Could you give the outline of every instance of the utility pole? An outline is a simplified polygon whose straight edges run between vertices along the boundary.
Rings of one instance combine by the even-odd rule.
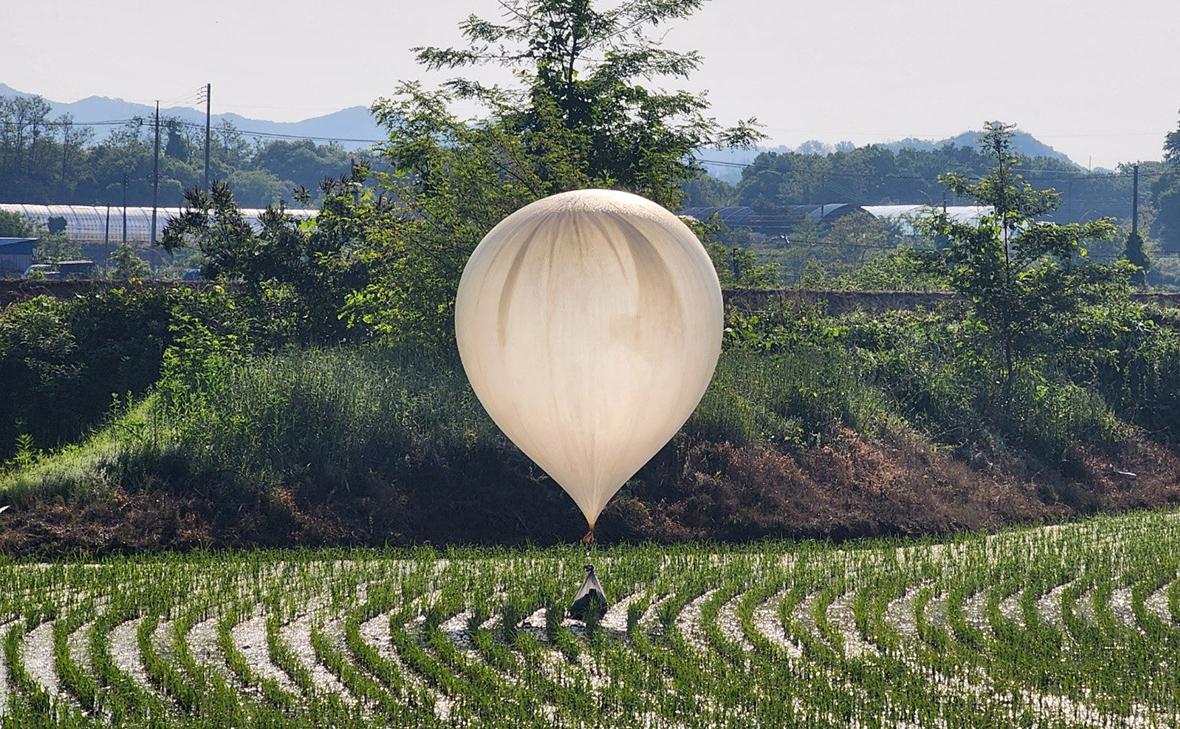
[[[61,162],[60,191],[60,197],[62,202],[70,202],[65,199],[66,181],[66,158],[69,135],[68,126],[63,126]]]
[[[350,166],[349,185],[352,190],[353,196],[353,201],[354,205],[359,205],[360,190],[360,186],[356,181],[356,165],[354,157],[350,157]]]
[[[156,230],[158,197],[160,137],[159,102],[157,99],[155,115],[153,175],[153,199],[150,240],[153,246],[156,244]]]
[[[203,186],[205,191],[209,192],[210,143],[211,134],[210,136],[211,104],[210,100],[211,94],[211,83],[207,83],[205,89],[206,113],[204,156],[204,181]]]
[[[1137,162],[1133,167],[1133,189],[1132,212],[1132,236],[1138,236],[1138,218],[1139,196],[1139,165]]]
[[[110,214],[110,207],[109,203],[106,207],[106,216],[104,234],[104,248],[106,248],[109,254],[109,236]]]
[[[125,169],[123,173],[122,186],[123,199],[122,212],[122,243],[126,245],[127,239],[127,173]]]

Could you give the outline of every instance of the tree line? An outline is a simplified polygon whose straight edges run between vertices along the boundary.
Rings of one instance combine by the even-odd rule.
[[[979,178],[987,174],[991,162],[975,148],[950,145],[932,150],[905,149],[893,150],[880,145],[838,149],[823,155],[795,151],[763,153],[742,170],[741,179],[735,186],[712,178],[694,180],[688,187],[691,204],[715,206],[741,205],[772,214],[787,205],[847,202],[863,205],[903,204],[964,205],[973,203],[943,185],[939,177],[949,171]],[[1103,217],[1130,218],[1133,182],[1131,164],[1121,164],[1115,171],[1087,172],[1065,161],[1048,157],[1021,158],[1018,168],[1024,177],[1038,187],[1052,187],[1062,192],[1062,205],[1047,217],[1058,222],[1091,220]],[[1159,196],[1150,183],[1160,178],[1168,166],[1166,162],[1149,162],[1140,164],[1142,210],[1148,212]]]
[[[0,203],[122,205],[125,179],[127,205],[152,205],[155,124],[152,118],[138,117],[126,121],[100,139],[95,127],[77,123],[69,113],[53,117],[49,103],[39,96],[0,98]],[[294,190],[307,190],[312,198],[318,200],[321,181],[348,174],[352,163],[371,159],[366,151],[350,151],[335,143],[321,144],[311,140],[250,140],[227,119],[213,126],[210,141],[210,179],[228,181],[242,206],[260,207],[296,198]],[[205,132],[178,118],[160,117],[159,205],[180,206],[184,191],[203,185]]]

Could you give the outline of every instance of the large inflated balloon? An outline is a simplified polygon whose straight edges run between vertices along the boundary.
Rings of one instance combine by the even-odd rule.
[[[468,260],[458,288],[455,314],[458,349],[472,388],[491,417],[509,438],[567,491],[581,509],[592,529],[609,498],[670,439],[690,415],[708,386],[719,356],[723,325],[722,295],[714,268],[701,243],[685,224],[661,206],[631,193],[603,190],[583,190],[555,195],[530,204],[509,216],[488,233]]]

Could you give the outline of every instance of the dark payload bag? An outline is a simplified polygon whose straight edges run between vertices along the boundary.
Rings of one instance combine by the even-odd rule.
[[[593,565],[585,564],[586,577],[576,595],[573,603],[568,611],[570,617],[584,622],[593,610],[599,617],[605,613],[608,604],[603,588],[597,577]]]

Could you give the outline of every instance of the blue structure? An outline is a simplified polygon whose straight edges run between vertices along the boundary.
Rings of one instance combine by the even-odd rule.
[[[0,277],[11,277],[20,275],[32,264],[34,247],[38,239],[32,238],[0,238]]]

